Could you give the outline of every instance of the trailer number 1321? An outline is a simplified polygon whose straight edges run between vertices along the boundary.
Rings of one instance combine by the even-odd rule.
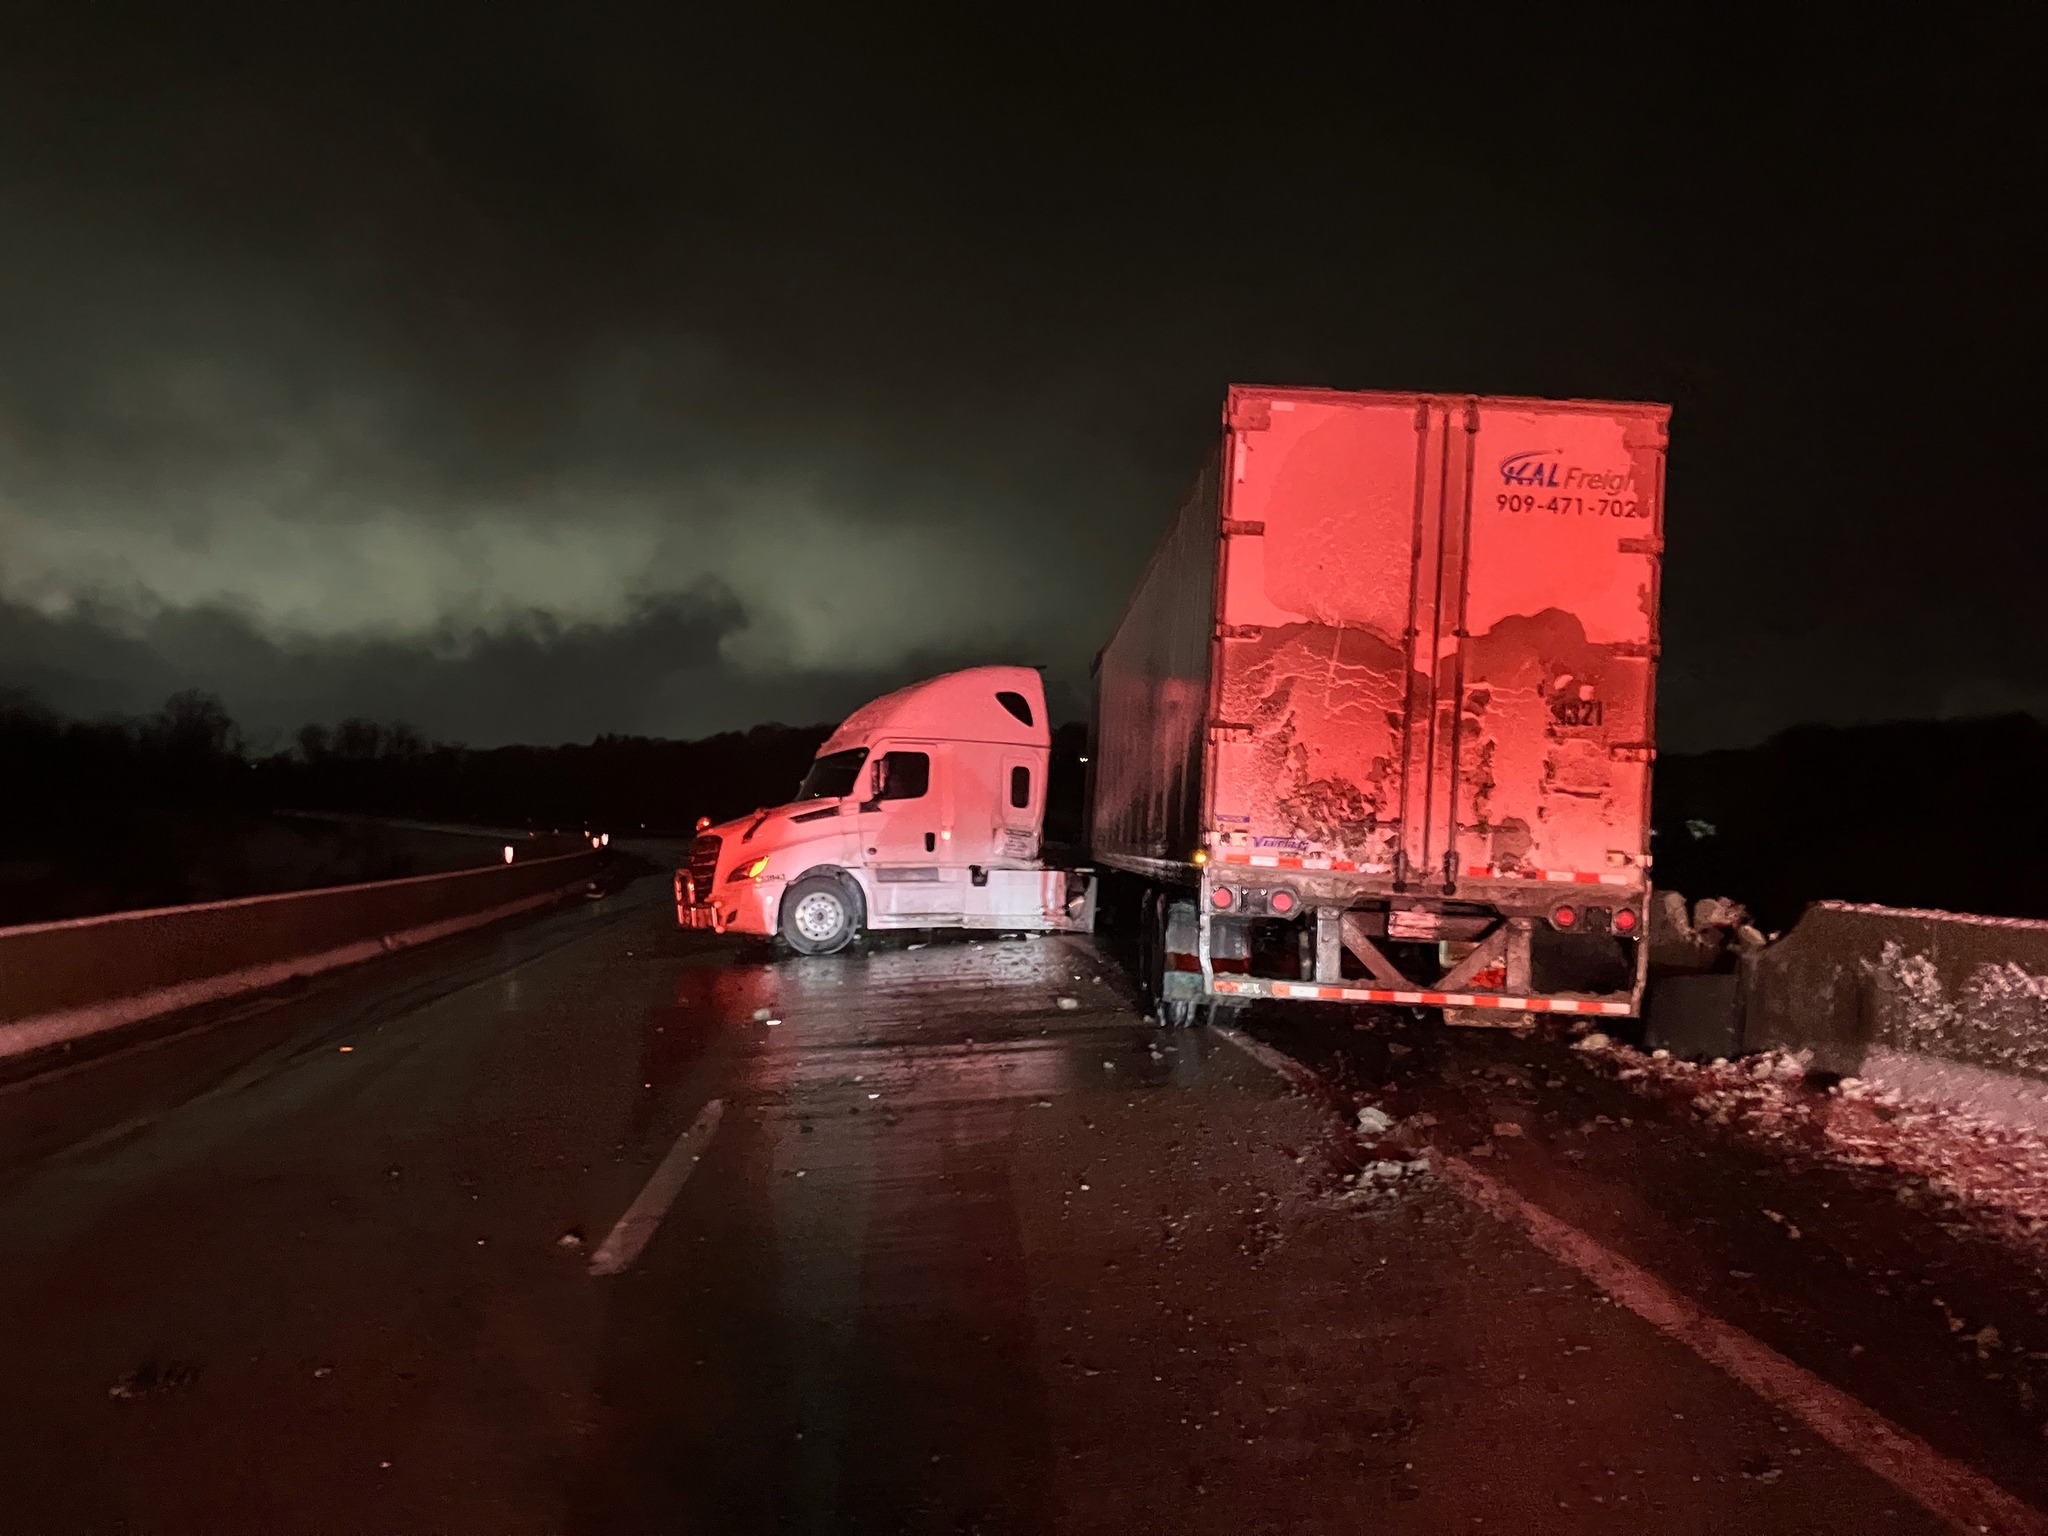
[[[1559,515],[1575,515],[1627,519],[1644,518],[1649,515],[1647,506],[1634,498],[1585,498],[1573,496],[1553,496],[1545,498],[1525,493],[1500,493],[1496,498],[1499,509],[1512,513],[1544,511]]]

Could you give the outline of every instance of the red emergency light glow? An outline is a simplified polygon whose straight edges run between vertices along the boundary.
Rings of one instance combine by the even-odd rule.
[[[1613,926],[1616,932],[1627,934],[1634,931],[1638,921],[1636,914],[1630,909],[1620,909],[1613,914]]]
[[[1211,900],[1214,907],[1220,911],[1229,909],[1234,905],[1235,897],[1231,889],[1225,886],[1217,886],[1212,892]]]

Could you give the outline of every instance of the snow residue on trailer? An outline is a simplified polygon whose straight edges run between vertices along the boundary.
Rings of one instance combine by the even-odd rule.
[[[1242,814],[1245,836],[1273,840],[1263,845],[1375,863],[1391,861],[1393,832],[1380,822],[1395,820],[1401,713],[1410,686],[1405,657],[1398,647],[1372,631],[1315,624],[1290,624],[1265,630],[1257,640],[1238,645],[1223,676],[1220,707],[1226,719],[1249,730],[1249,750],[1219,764],[1218,807]]]
[[[1900,1091],[1868,1079],[1846,1078],[1832,1084],[1812,1073],[1807,1052],[1770,1052],[1736,1061],[1695,1064],[1658,1052],[1644,1053],[1595,1032],[1575,1047],[1592,1066],[1654,1100],[1789,1161],[1868,1171],[1892,1179],[1897,1200],[1967,1223],[2008,1241],[2033,1242],[2048,1254],[2048,1131]]]

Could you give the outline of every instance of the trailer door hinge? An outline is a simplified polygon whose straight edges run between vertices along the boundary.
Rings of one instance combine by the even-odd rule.
[[[1215,720],[1210,722],[1209,728],[1212,738],[1220,742],[1237,742],[1250,741],[1255,734],[1255,729],[1252,725]]]
[[[1656,749],[1647,743],[1616,743],[1609,746],[1610,759],[1618,761],[1649,763],[1656,760]]]
[[[1663,547],[1661,541],[1654,538],[1623,538],[1618,541],[1619,552],[1626,554],[1662,555]]]
[[[1222,523],[1222,532],[1224,536],[1264,536],[1266,524],[1262,521],[1231,519],[1225,518]]]
[[[1220,640],[1243,640],[1256,641],[1263,637],[1263,626],[1255,624],[1235,625],[1224,623],[1216,627],[1216,637]]]
[[[1657,659],[1661,654],[1661,647],[1652,642],[1617,642],[1608,647],[1610,654],[1618,658],[1641,659]]]

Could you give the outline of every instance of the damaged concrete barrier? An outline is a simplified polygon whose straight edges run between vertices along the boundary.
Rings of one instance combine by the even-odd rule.
[[[1747,1050],[1812,1050],[1815,1068],[1867,1076],[1874,1057],[1908,1055],[1971,1070],[2048,1081],[2048,921],[1989,917],[1822,901],[1811,906],[1783,939],[1743,957],[1742,1046]]]
[[[603,855],[585,851],[461,871],[0,929],[0,1060],[47,1050],[166,1013],[311,975],[536,908],[584,886],[599,870]]]

